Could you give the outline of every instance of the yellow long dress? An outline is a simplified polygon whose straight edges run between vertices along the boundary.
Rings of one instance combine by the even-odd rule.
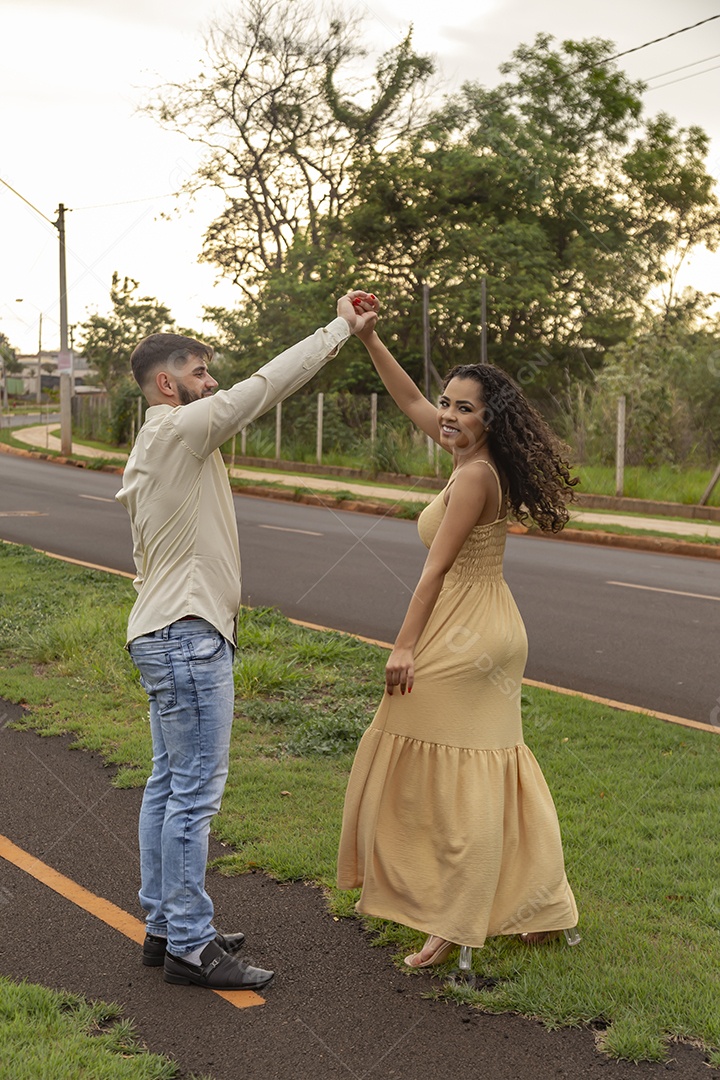
[[[522,679],[527,657],[527,639],[522,619],[502,573],[507,518],[474,527],[445,578],[443,588],[415,651],[415,681],[411,694],[384,694],[375,718],[360,742],[347,789],[338,862],[339,888],[363,887],[356,911],[390,920],[477,949],[489,936],[575,927],[578,913],[567,879],[555,806],[540,767],[523,740],[520,703]],[[429,547],[445,514],[445,488],[421,513],[418,524],[421,540]]]

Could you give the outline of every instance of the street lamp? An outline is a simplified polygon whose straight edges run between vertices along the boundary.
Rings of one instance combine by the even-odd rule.
[[[36,400],[38,404],[41,404],[42,396],[41,378],[42,372],[41,364],[42,360],[42,328],[43,312],[33,304],[32,305],[38,310],[39,314],[38,345],[37,374],[37,389]],[[17,298],[15,303],[21,303],[25,302],[24,298]]]

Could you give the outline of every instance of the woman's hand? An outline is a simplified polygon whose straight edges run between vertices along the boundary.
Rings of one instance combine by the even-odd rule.
[[[399,687],[402,695],[407,690],[410,694],[414,680],[414,655],[412,649],[394,647],[386,666],[385,673],[387,694],[392,695],[395,687]]]
[[[352,290],[338,300],[337,314],[347,320],[351,333],[359,337],[366,343],[373,333],[378,317],[379,303],[373,294],[369,294],[362,290]]]

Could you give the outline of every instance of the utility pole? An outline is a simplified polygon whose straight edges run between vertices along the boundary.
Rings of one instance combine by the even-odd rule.
[[[58,367],[60,374],[61,445],[61,453],[68,457],[72,451],[72,434],[71,401],[72,394],[68,340],[67,293],[66,274],[65,205],[60,203],[58,209],[58,218],[55,224],[59,234],[59,270],[60,292],[60,353]]]

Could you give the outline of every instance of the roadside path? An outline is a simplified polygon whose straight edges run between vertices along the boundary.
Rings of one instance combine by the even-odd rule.
[[[44,449],[60,453],[62,448],[60,439],[50,433],[51,429],[57,429],[59,417],[54,422],[48,425],[44,424],[13,430],[13,438],[34,449]],[[77,456],[122,461],[127,459],[126,453],[102,450],[77,443],[72,443],[72,453]]]
[[[320,491],[335,492],[341,491],[376,499],[394,499],[398,501],[427,504],[437,495],[437,491],[429,491],[417,488],[387,487],[359,483],[351,480],[335,480],[306,475],[279,473],[264,469],[254,470],[234,467],[229,470],[231,476],[240,479],[264,480],[287,487],[306,489],[310,492]],[[720,524],[702,521],[680,521],[672,519],[602,513],[570,509],[571,522],[619,525],[638,530],[661,531],[678,535],[720,538]]]
[[[418,488],[374,485],[343,478],[337,480],[305,474],[292,474],[262,469],[232,467],[228,470],[233,478],[276,484],[288,488],[305,490],[309,493],[326,492],[330,493],[345,492],[366,498],[428,504],[438,492]],[[571,520],[579,523],[603,525],[617,525],[640,531],[662,532],[679,536],[690,536],[720,539],[720,524],[703,521],[684,521],[667,518],[657,518],[571,509]],[[48,433],[51,428],[57,427],[56,423],[49,425],[37,425],[15,431],[12,437],[35,449],[48,449],[60,453],[61,445],[59,438]],[[127,457],[125,453],[105,451],[75,443],[72,453],[79,456],[125,461]]]
[[[258,872],[228,879],[211,870],[207,878],[220,929],[246,931],[249,957],[278,971],[261,1007],[237,1008],[207,990],[165,984],[161,970],[141,966],[139,945],[0,856],[0,972],[10,977],[120,1003],[150,1050],[176,1057],[184,1080],[194,1071],[221,1080],[414,1080],[457,1080],[458,1075],[504,1080],[702,1080],[711,1076],[702,1053],[690,1046],[672,1045],[670,1062],[634,1065],[605,1058],[596,1052],[591,1029],[546,1030],[538,1022],[507,1014],[496,1016],[425,997],[437,983],[427,972],[407,973],[394,966],[389,949],[372,947],[358,920],[331,918],[319,889],[299,883],[281,885]],[[138,789],[120,790],[110,786],[111,771],[96,754],[69,750],[71,739],[13,731],[8,725],[22,710],[0,700],[0,789],[3,793],[2,833],[13,844],[134,917],[140,914],[136,901]],[[227,852],[213,840],[211,859]],[[572,963],[577,950],[566,950],[567,963]]]

